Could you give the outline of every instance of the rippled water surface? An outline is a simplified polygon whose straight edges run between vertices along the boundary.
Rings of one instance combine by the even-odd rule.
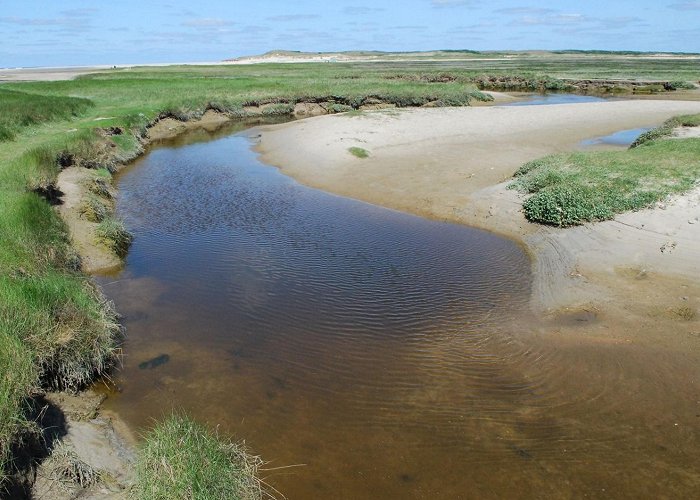
[[[531,281],[529,259],[515,243],[479,230],[418,218],[306,188],[257,161],[246,132],[212,139],[193,137],[154,151],[119,176],[119,211],[136,237],[123,272],[100,280],[123,317],[128,330],[123,369],[116,377],[117,391],[106,404],[138,430],[173,408],[184,409],[198,419],[242,439],[269,462],[266,480],[289,498],[544,498],[618,495],[648,488],[637,473],[655,484],[669,478],[687,489],[693,453],[669,451],[668,436],[650,439],[648,434],[682,418],[648,414],[649,401],[667,396],[668,386],[656,385],[637,403],[635,389],[647,370],[627,376],[621,364],[645,359],[644,354],[608,352],[571,345],[541,348],[524,326]],[[655,370],[678,362],[655,357]],[[665,461],[648,458],[666,445]]]

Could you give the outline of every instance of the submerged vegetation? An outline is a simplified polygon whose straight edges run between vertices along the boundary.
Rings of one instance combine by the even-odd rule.
[[[670,195],[683,193],[697,186],[700,179],[700,138],[677,140],[668,139],[675,126],[695,126],[700,124],[700,115],[688,115],[671,119],[658,128],[644,134],[627,151],[582,152],[553,155],[524,164],[515,174],[516,178],[511,187],[532,195],[522,204],[526,217],[532,221],[561,226],[579,225],[586,222],[611,219],[618,213],[645,208],[663,200]]]
[[[6,83],[0,88],[0,477],[13,473],[11,451],[32,423],[28,421],[28,399],[35,391],[50,388],[77,390],[108,369],[118,354],[119,327],[115,313],[80,268],[80,259],[72,248],[66,226],[52,206],[61,202],[56,186],[57,174],[66,167],[79,166],[95,171],[80,209],[84,218],[97,224],[95,238],[106,242],[119,256],[126,253],[132,238],[112,213],[110,178],[117,165],[139,154],[147,128],[160,118],[193,119],[212,109],[233,118],[266,115],[291,115],[299,104],[318,104],[327,112],[344,112],[382,103],[397,106],[459,106],[490,98],[478,90],[477,83],[491,75],[544,83],[546,88],[565,88],[562,78],[582,76],[659,78],[684,82],[697,70],[692,62],[639,61],[625,65],[591,60],[571,62],[567,59],[481,61],[452,67],[447,61],[429,64],[330,64],[139,68],[100,72],[71,81]],[[697,178],[700,140],[677,142],[654,140],[627,153],[553,156],[522,168],[516,184],[534,195],[526,202],[531,219],[564,225],[608,217],[616,211],[642,206],[670,193],[688,189]],[[174,416],[150,433],[139,466],[142,498],[255,498],[261,494],[254,476],[259,462],[183,417]],[[597,190],[605,190],[607,200],[602,204]],[[359,149],[350,153],[360,157],[367,152]]]

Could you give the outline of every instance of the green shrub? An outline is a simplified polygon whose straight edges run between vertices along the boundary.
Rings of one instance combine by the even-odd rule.
[[[87,184],[88,191],[93,194],[100,197],[108,199],[112,199],[113,195],[111,187],[111,175],[107,169],[102,168],[101,171],[106,171],[110,177],[107,177],[103,174],[97,175],[90,179]]]
[[[616,213],[644,208],[663,200],[670,195],[683,193],[698,185],[700,178],[700,139],[648,140],[643,147],[619,151],[580,152],[548,156],[525,164],[515,173],[515,179],[508,187],[532,195],[523,204],[524,213],[529,220],[560,226],[566,226],[613,218]]]
[[[328,105],[324,108],[330,113],[339,113],[350,112],[354,110],[355,109],[351,106],[343,104],[336,103],[332,103]]]
[[[670,90],[691,90],[695,88],[695,85],[690,82],[684,81],[672,81],[666,86]]]
[[[693,114],[689,115],[683,115],[671,118],[658,127],[641,134],[630,146],[631,149],[651,142],[655,140],[671,136],[675,128],[683,126],[684,127],[693,127],[700,126],[700,114]]]
[[[79,211],[82,217],[89,221],[98,223],[104,221],[111,213],[110,207],[100,198],[94,195],[89,194],[83,199],[79,209]]]
[[[287,103],[278,103],[269,105],[262,110],[263,116],[281,116],[288,115],[292,114],[294,110],[294,105]]]
[[[579,224],[585,221],[605,220],[613,217],[613,212],[605,204],[596,190],[578,185],[574,186],[557,185],[547,187],[527,199],[523,205],[527,218],[532,221],[560,226],[567,226]]]
[[[666,91],[664,85],[660,84],[650,84],[648,85],[641,85],[633,87],[633,93],[638,94],[652,94]]]

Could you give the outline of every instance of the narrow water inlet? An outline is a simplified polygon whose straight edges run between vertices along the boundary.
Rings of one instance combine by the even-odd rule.
[[[123,368],[114,381],[118,388],[105,403],[138,430],[175,408],[185,410],[201,421],[241,439],[270,462],[270,468],[300,465],[271,472],[266,480],[290,498],[496,498],[589,492],[653,491],[639,477],[672,476],[692,462],[692,439],[677,452],[658,451],[665,438],[644,439],[665,423],[665,416],[649,410],[649,401],[672,392],[662,383],[640,392],[631,391],[641,376],[625,365],[643,359],[643,355],[544,345],[530,329],[527,310],[531,281],[529,260],[518,244],[483,231],[415,217],[306,188],[256,160],[249,138],[254,132],[225,136],[190,136],[150,153],[120,175],[118,210],[136,237],[122,273],[99,280],[123,316],[128,335]]]
[[[524,99],[513,102],[501,104],[500,106],[537,106],[546,105],[567,104],[580,103],[601,102],[613,100],[613,97],[604,97],[593,95],[587,95],[567,93],[562,93],[552,92],[550,93],[543,93],[523,94]]]
[[[639,136],[653,128],[654,127],[640,127],[642,128],[637,128],[618,131],[608,135],[588,139],[581,142],[581,146],[595,146],[599,145],[622,146],[630,146]]]

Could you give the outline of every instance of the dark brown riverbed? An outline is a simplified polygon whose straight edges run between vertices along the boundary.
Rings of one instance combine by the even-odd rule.
[[[682,356],[656,355],[651,373],[641,369],[650,357],[646,350],[586,344],[554,337],[543,343],[541,333],[556,326],[533,328],[527,306],[530,289],[530,261],[517,244],[486,232],[410,216],[306,188],[257,161],[246,133],[215,138],[191,136],[154,151],[119,176],[119,211],[136,237],[122,273],[99,280],[123,316],[128,333],[123,368],[114,379],[119,389],[106,403],[137,430],[174,409],[182,409],[223,432],[241,438],[269,463],[266,481],[291,498],[616,498],[655,492],[654,496],[690,491],[697,480],[693,451],[695,414],[691,386],[679,389],[682,396],[672,415],[660,413],[675,378],[657,376],[667,368],[693,373]],[[601,327],[599,317],[584,315],[572,327],[587,332]]]

